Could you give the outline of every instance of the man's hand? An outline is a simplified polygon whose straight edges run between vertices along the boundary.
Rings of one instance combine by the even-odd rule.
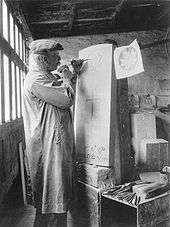
[[[62,86],[66,86],[65,87],[70,89],[72,93],[74,93],[74,89],[73,88],[71,79],[73,78],[73,74],[72,73],[69,69],[70,68],[66,67],[64,69],[63,67],[62,73],[60,75],[61,79],[58,81],[62,81]]]
[[[65,68],[60,75],[60,77],[64,79],[68,79],[71,80],[73,76],[72,72],[68,69],[66,68]]]

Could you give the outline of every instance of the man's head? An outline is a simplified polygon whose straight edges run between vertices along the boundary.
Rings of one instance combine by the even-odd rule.
[[[47,71],[55,71],[60,64],[61,57],[60,59],[59,51],[63,50],[63,48],[61,44],[56,42],[55,40],[49,39],[41,39],[33,41],[30,45],[30,55],[33,56],[34,59],[38,65],[38,66]]]

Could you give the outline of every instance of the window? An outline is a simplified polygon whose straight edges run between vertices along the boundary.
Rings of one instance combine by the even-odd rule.
[[[20,84],[21,84],[20,81],[20,70],[18,66],[16,68],[16,76],[17,90],[17,116],[20,117],[21,117],[21,100],[19,99],[21,99]]]
[[[22,117],[22,100],[21,96],[23,91],[23,84],[26,67],[24,63],[25,59],[25,50],[26,50],[25,46],[26,42],[21,29],[18,24],[16,19],[8,9],[8,4],[7,6],[6,0],[1,0],[2,4],[0,16],[0,21],[3,21],[2,26],[0,29],[0,88],[0,124],[14,120],[18,118]]]
[[[2,19],[3,23],[3,27],[2,25],[3,29],[3,35],[6,40],[8,40],[8,11],[7,6],[5,1],[3,0],[2,3],[2,15],[3,21]]]
[[[12,118],[13,120],[16,119],[16,78],[15,69],[15,65],[13,61],[12,63],[11,69],[12,83]]]
[[[5,121],[9,121],[10,119],[10,104],[9,89],[9,58],[5,55],[3,55],[4,69],[4,92],[5,108]]]
[[[10,43],[12,48],[14,49],[14,21],[12,16],[10,13]]]
[[[2,123],[2,116],[1,103],[1,87],[0,88],[0,123]],[[1,82],[0,84],[1,85]]]
[[[18,55],[19,53],[19,39],[18,41],[19,38],[18,31],[19,33],[18,28],[18,27],[15,23],[15,50]]]
[[[19,38],[20,46],[19,44],[20,48],[19,55],[21,59],[23,59],[22,56],[23,52],[22,39],[22,35],[20,31],[19,34]]]

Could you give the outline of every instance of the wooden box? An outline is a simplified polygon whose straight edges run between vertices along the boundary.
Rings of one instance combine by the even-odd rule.
[[[130,205],[126,202],[119,200],[115,199],[110,195],[106,195],[102,194],[102,191],[95,188],[84,183],[79,181],[77,183],[76,202],[73,207],[72,214],[72,219],[74,223],[74,227],[121,227],[170,227],[170,222],[169,224],[170,216],[170,191],[160,195],[153,198],[148,199],[137,206]]]
[[[113,226],[120,227],[170,227],[170,192],[167,192],[163,194],[153,198],[149,199],[142,203],[137,206],[131,206],[127,204],[120,201],[114,199],[110,196],[102,195],[102,206],[101,210],[102,220],[103,220],[101,224],[102,227],[109,227]]]

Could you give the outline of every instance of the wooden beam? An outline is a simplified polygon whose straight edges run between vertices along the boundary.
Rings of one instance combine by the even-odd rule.
[[[19,66],[19,68],[20,68],[24,71],[28,70],[27,69],[27,67],[26,66],[15,52],[13,48],[10,45],[2,36],[1,34],[0,36],[0,47],[8,57],[10,57],[12,61],[14,61],[15,64]]]
[[[21,87],[21,81],[22,77],[21,79],[22,75],[22,70],[19,70],[19,93],[20,107],[20,118],[22,115],[22,100]]]
[[[9,66],[8,70],[9,82],[9,99],[10,115],[10,120],[12,120],[12,78],[11,63],[11,56],[9,56]],[[11,40],[10,27],[11,26],[10,22],[10,18],[9,9],[8,11],[8,41],[10,44]]]
[[[38,25],[47,25],[62,24],[66,24],[70,22],[67,20],[52,20],[54,21],[49,21],[35,22],[31,22],[31,24]],[[97,22],[108,21],[112,19],[112,17],[105,17],[103,18],[94,18],[80,19],[76,19],[75,22],[79,23],[83,22],[81,23],[86,22]]]
[[[64,0],[58,0],[56,3],[56,0],[49,0],[48,3],[62,4],[67,3],[68,5],[68,2],[74,4],[76,4],[79,3],[77,4],[90,3],[88,4],[93,3],[117,3],[120,1],[116,0],[70,0],[72,1]],[[40,3],[38,4],[42,3],[46,4],[48,2],[45,0],[13,0],[13,2],[30,3],[30,4],[33,3],[38,3],[36,4]],[[7,0],[8,2],[12,0]]]
[[[18,111],[17,98],[17,77],[16,73],[17,75],[16,68],[16,64],[14,64],[14,72],[15,86],[15,110],[16,116],[15,116],[17,119],[18,115]]]
[[[23,35],[24,35],[24,39],[25,38],[31,39],[32,38],[32,34],[31,33],[28,25],[25,19],[25,17],[22,10],[21,3],[23,1],[14,0],[10,1],[12,0],[6,0],[8,8],[9,8],[9,12],[12,14],[14,21],[17,25],[20,30],[21,30]]]
[[[154,43],[143,44],[139,43],[140,48],[143,49],[144,49],[156,46],[165,44],[169,42],[170,42],[170,39],[161,39],[163,40],[152,42]]]
[[[73,6],[70,14],[70,9],[68,10],[62,10],[58,11],[58,10],[50,12],[52,11],[50,9],[46,10],[46,13],[44,13],[44,10],[40,10],[38,14],[33,13],[35,12],[29,11],[25,11],[25,16],[28,17],[28,15],[31,19],[30,23],[35,23],[40,22],[42,23],[48,21],[56,21],[65,20],[69,17],[71,20],[80,19],[101,18],[110,17],[108,16],[113,14],[112,13],[115,8],[115,7],[112,6],[108,7],[103,7],[101,10],[101,7],[97,8],[88,8],[90,9],[84,8],[78,9],[77,5],[75,5],[75,8]],[[78,12],[79,19],[74,13],[77,14],[75,13]],[[74,11],[75,9],[75,12]]]
[[[22,187],[23,201],[24,205],[27,205],[26,192],[26,182],[25,178],[24,163],[24,153],[23,144],[21,141],[19,144],[19,157],[20,169],[21,179]]]
[[[125,2],[127,2],[127,0],[121,0],[119,4],[117,5],[115,10],[112,16],[112,23],[115,23],[116,20],[118,15],[124,6]]]
[[[68,25],[69,30],[72,30],[73,25],[76,15],[76,4],[73,4],[70,12],[69,24]]]
[[[4,71],[3,56],[3,51],[1,47],[0,49],[0,87],[1,85],[0,90],[1,94],[0,97],[1,99],[0,104],[1,112],[0,121],[2,124],[5,120],[5,110],[4,95]],[[2,9],[3,11],[2,6],[2,0],[0,0],[0,34],[2,37],[3,33],[2,35],[3,31],[2,29],[3,25],[3,20],[2,13],[3,15]],[[1,40],[0,43],[1,45]]]

